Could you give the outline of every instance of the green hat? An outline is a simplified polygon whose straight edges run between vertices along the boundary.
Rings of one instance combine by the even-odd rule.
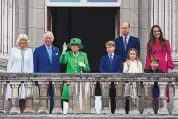
[[[81,44],[81,40],[78,38],[72,38],[70,41],[70,43],[68,43],[68,48],[71,48],[71,45],[79,45],[80,49],[83,49],[85,47]]]

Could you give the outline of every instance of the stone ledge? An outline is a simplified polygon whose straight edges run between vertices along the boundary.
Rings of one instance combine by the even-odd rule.
[[[0,82],[9,81],[14,81],[19,82],[23,80],[24,82],[35,81],[40,81],[38,82],[44,81],[48,82],[49,81],[63,81],[76,82],[74,81],[83,82],[92,82],[101,81],[105,82],[116,81],[120,81],[125,82],[123,81],[135,82],[139,81],[151,82],[155,81],[164,82],[177,82],[178,80],[178,73],[174,72],[170,73],[110,73],[87,73],[75,74],[57,73],[0,73]]]
[[[51,115],[2,115],[1,114],[0,119],[28,119],[26,118],[31,119],[50,119],[54,118],[63,119],[178,119],[178,116],[176,115],[121,115],[113,114],[115,115],[110,114],[104,115],[94,115],[86,114],[82,114],[76,115],[78,114],[70,115],[71,114],[67,115],[57,115],[51,114],[53,115],[49,114]]]

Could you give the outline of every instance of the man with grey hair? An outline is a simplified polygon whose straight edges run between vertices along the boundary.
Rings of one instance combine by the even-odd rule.
[[[33,55],[34,59],[34,72],[37,73],[59,73],[60,71],[60,62],[59,64],[60,54],[59,49],[52,45],[52,43],[54,39],[53,33],[49,31],[46,31],[44,35],[44,44],[36,48]],[[54,88],[52,82],[49,82],[48,95],[49,93],[50,103],[50,113],[52,113],[54,105]]]

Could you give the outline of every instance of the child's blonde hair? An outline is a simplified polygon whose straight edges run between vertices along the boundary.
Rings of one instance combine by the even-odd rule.
[[[135,51],[136,53],[136,59],[135,59],[137,62],[137,67],[139,67],[139,54],[135,48],[130,48],[128,51],[128,55],[127,59],[130,60],[130,59],[129,55],[131,51]]]
[[[115,42],[113,41],[107,41],[105,45],[106,46],[111,46],[115,47]]]
[[[135,51],[136,53],[136,60],[139,61],[139,54],[135,48],[131,48],[128,50],[128,54],[127,59],[130,60],[130,59],[129,55],[131,51]]]

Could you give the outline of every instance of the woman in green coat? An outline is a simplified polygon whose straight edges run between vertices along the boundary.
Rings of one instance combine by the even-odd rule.
[[[81,43],[81,40],[77,38],[72,38],[70,41],[70,42],[67,46],[64,42],[63,49],[60,59],[60,63],[65,64],[67,64],[67,71],[65,72],[70,73],[80,73],[82,71],[86,72],[90,72],[90,68],[88,63],[87,54],[78,50],[82,49],[84,47]],[[68,102],[69,96],[69,90],[68,86],[66,82],[64,82],[64,86],[62,90],[63,90],[62,93],[62,100],[63,114],[67,114],[67,111],[69,106]],[[72,50],[67,52],[66,52],[67,48],[69,48]]]
[[[70,42],[67,46],[64,42],[63,49],[60,59],[60,63],[65,64],[67,64],[67,71],[65,72],[70,73],[80,73],[81,71],[86,72],[90,72],[90,68],[88,63],[87,54],[78,50],[83,49],[84,46],[81,44],[81,40],[78,38],[72,38],[70,41]],[[66,52],[67,48],[69,48],[72,50],[67,52]]]

